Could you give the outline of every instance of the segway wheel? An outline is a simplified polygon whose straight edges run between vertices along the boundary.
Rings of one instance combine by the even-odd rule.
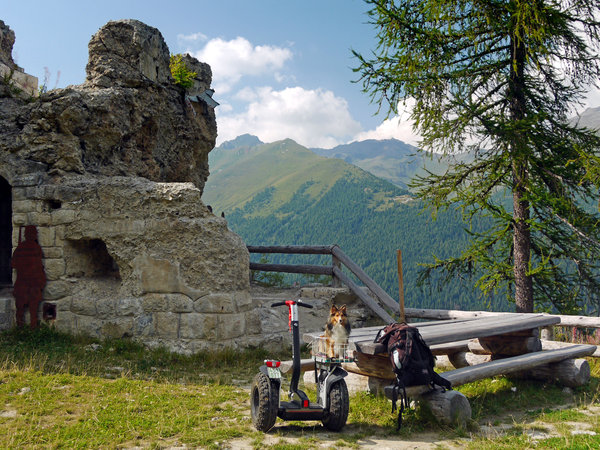
[[[256,375],[253,381],[251,392],[251,416],[254,427],[259,431],[267,432],[274,426],[277,416],[279,404],[279,386],[265,375],[262,371]]]
[[[325,414],[322,420],[323,425],[329,430],[334,431],[339,431],[345,426],[349,411],[349,396],[347,387],[345,380],[341,379],[332,385],[329,394],[329,409],[325,411]]]

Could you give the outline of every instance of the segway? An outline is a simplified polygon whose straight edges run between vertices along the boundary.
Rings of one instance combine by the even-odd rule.
[[[277,418],[288,421],[320,420],[327,429],[333,431],[340,431],[346,423],[349,410],[349,396],[345,380],[347,373],[341,366],[341,362],[350,362],[354,359],[349,355],[346,346],[334,356],[323,351],[324,346],[313,342],[313,357],[315,361],[315,380],[317,388],[317,402],[311,402],[306,394],[297,387],[301,372],[300,339],[298,316],[298,306],[309,308],[314,307],[297,299],[288,301],[273,303],[270,307],[289,306],[289,327],[292,334],[292,374],[289,391],[289,401],[280,401],[280,393],[282,378],[279,360],[265,360],[253,382],[250,399],[252,422],[257,430],[265,432],[273,427]]]

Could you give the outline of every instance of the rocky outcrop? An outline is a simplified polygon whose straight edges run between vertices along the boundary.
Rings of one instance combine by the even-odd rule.
[[[32,222],[38,226],[39,241],[44,253],[44,266],[48,280],[43,299],[57,306],[56,326],[69,332],[97,337],[135,337],[152,346],[160,345],[186,353],[209,347],[233,345],[239,336],[260,334],[248,291],[248,256],[241,238],[228,230],[225,220],[215,216],[202,204],[199,191],[190,183],[157,183],[137,177],[94,177],[81,176],[70,178],[59,185],[49,184],[38,185],[26,180],[13,182],[32,186],[14,186],[13,220],[16,225]]]
[[[12,68],[17,68],[12,57],[12,51],[15,40],[15,35],[13,31],[0,19],[0,62]]]
[[[136,20],[125,20],[108,23],[93,36],[89,45],[90,54],[86,82],[82,85],[51,91],[33,102],[17,104],[5,98],[2,105],[0,146],[7,152],[21,160],[33,161],[44,164],[51,175],[88,174],[107,176],[140,176],[157,182],[191,182],[202,192],[208,173],[208,154],[214,146],[217,132],[214,109],[201,104],[189,102],[183,89],[175,85],[169,70],[169,51],[159,31]],[[201,69],[194,90],[206,89],[211,83],[210,67],[189,57],[190,64]]]

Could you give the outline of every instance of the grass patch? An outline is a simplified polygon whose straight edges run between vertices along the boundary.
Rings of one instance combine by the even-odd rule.
[[[473,448],[541,448],[597,447],[600,430],[598,415],[598,362],[590,360],[594,377],[588,386],[568,391],[553,385],[499,377],[465,385],[458,388],[469,398],[476,423],[504,426],[505,432],[485,437],[475,426],[467,430],[440,426],[418,408],[405,410],[402,431],[396,432],[397,413],[391,413],[391,403],[384,398],[360,392],[351,397],[348,424],[341,434],[328,432],[317,422],[277,422],[275,429],[267,434],[256,432],[250,421],[248,388],[263,359],[268,356],[289,359],[289,352],[273,355],[260,350],[205,352],[189,356],[173,354],[163,349],[147,350],[130,340],[113,340],[101,341],[59,333],[49,328],[34,330],[22,329],[0,334],[0,448],[114,448],[131,447],[158,448],[181,445],[205,448],[221,448],[224,443],[241,439],[255,448],[316,448],[325,444],[330,447],[358,448],[370,438],[402,440],[434,435],[436,440],[448,439]],[[556,408],[566,403],[574,406],[561,409]],[[314,390],[306,388],[311,398],[315,396]],[[534,438],[544,433],[550,436],[542,439]],[[282,399],[287,390],[284,384]]]
[[[13,330],[0,334],[0,366],[11,365],[16,368],[26,368],[48,373],[56,372],[112,378],[125,376],[129,378],[183,383],[204,382],[220,384],[239,384],[250,383],[258,367],[266,357],[287,357],[288,354],[272,355],[261,349],[209,351],[204,351],[189,356],[172,353],[163,348],[148,350],[136,342],[126,339],[112,339],[100,341],[84,337],[73,337],[46,327],[42,327],[32,331],[26,328]]]

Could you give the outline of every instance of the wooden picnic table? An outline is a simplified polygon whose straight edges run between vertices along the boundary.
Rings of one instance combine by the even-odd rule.
[[[538,333],[538,328],[559,324],[560,317],[541,314],[508,314],[502,315],[418,323],[409,324],[418,328],[420,333],[433,352],[439,354],[461,351],[475,343],[492,354],[492,360],[484,363],[455,369],[441,374],[454,386],[497,375],[527,376],[535,379],[554,380],[569,386],[579,386],[588,382],[590,377],[589,365],[585,359],[575,359],[591,355],[597,347],[590,345],[573,345],[566,348],[542,351]],[[382,326],[353,329],[349,338],[349,349],[354,351],[354,362],[341,364],[347,371],[369,377],[369,386],[386,386],[395,378],[389,358],[383,345],[373,342]],[[468,399],[458,391],[431,391],[430,386],[410,386],[406,390],[409,396],[419,398],[429,404],[435,416],[444,423],[464,423],[472,417]],[[304,333],[303,340],[311,344],[322,332]],[[303,370],[314,370],[314,362],[304,360]],[[389,396],[391,391],[388,386],[384,392]]]

